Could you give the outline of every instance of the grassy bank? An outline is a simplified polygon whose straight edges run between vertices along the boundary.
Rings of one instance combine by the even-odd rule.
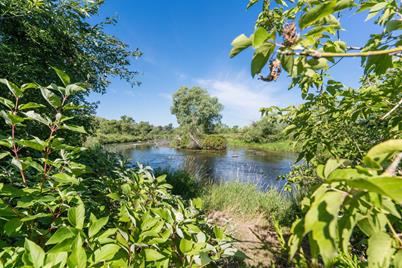
[[[296,152],[298,151],[296,146],[294,142],[285,140],[286,141],[280,141],[268,143],[247,143],[239,139],[231,137],[229,137],[228,139],[227,137],[229,147],[238,147],[254,149],[258,150],[271,151],[292,152]]]
[[[204,192],[201,196],[205,207],[208,211],[222,211],[239,218],[243,218],[248,220],[253,219],[258,217],[262,217],[268,220],[275,219],[282,223],[288,223],[292,221],[294,212],[293,209],[294,202],[289,198],[275,189],[271,189],[266,192],[263,192],[258,189],[256,185],[237,182],[226,182],[228,183],[217,184],[213,184],[206,187]]]
[[[210,212],[217,211],[225,212],[238,218],[251,219],[258,217],[262,217],[268,220],[275,219],[282,223],[287,223],[291,222],[295,213],[294,206],[294,202],[289,196],[284,194],[273,188],[265,192],[261,191],[256,185],[237,182],[213,183],[209,178],[203,178],[202,172],[190,170],[171,171],[167,170],[157,170],[155,174],[167,174],[167,182],[173,186],[172,193],[179,195],[186,199],[201,198],[203,201],[205,209]]]

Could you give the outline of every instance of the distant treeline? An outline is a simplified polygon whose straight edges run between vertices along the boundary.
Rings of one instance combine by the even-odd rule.
[[[111,143],[138,142],[144,141],[148,141],[158,139],[168,138],[172,134],[173,130],[173,125],[171,124],[164,126],[155,126],[147,122],[141,121],[137,122],[132,118],[128,116],[123,116],[118,120],[109,120],[104,118],[96,117],[95,121],[98,127],[97,127],[94,138],[100,143],[104,144]]]

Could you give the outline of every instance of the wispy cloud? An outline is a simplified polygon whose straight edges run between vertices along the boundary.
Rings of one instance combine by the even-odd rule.
[[[262,107],[266,107],[274,105],[284,106],[289,104],[289,102],[283,99],[282,92],[287,92],[286,87],[282,88],[281,84],[271,83],[265,83],[255,79],[252,79],[244,73],[241,73],[233,76],[227,76],[214,79],[197,79],[196,83],[205,88],[210,92],[210,94],[218,98],[221,103],[225,106],[224,113],[224,121],[229,123],[238,121],[238,119],[241,119],[242,123],[247,124],[258,119],[260,116],[259,109]]]
[[[172,101],[172,94],[164,93],[159,93],[158,96],[166,100],[171,101]]]

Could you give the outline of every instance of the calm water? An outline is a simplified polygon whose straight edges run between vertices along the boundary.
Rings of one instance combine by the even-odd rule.
[[[138,162],[149,165],[155,169],[170,169],[174,170],[190,168],[217,181],[228,181],[232,180],[255,183],[262,189],[266,189],[272,187],[282,188],[284,182],[276,180],[278,176],[284,175],[290,171],[292,163],[296,160],[296,154],[292,153],[266,152],[239,148],[231,148],[224,152],[199,151],[187,150],[180,150],[164,146],[138,145],[109,145],[108,149],[112,151],[118,152],[128,158],[134,163]]]

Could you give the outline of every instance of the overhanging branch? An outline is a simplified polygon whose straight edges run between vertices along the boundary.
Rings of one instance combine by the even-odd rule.
[[[314,50],[297,52],[298,51],[279,51],[278,53],[285,55],[309,56],[320,58],[341,57],[363,57],[381,55],[394,54],[402,52],[402,46],[400,46],[395,48],[386,50],[367,51],[361,52],[342,53],[330,52],[322,52]]]

